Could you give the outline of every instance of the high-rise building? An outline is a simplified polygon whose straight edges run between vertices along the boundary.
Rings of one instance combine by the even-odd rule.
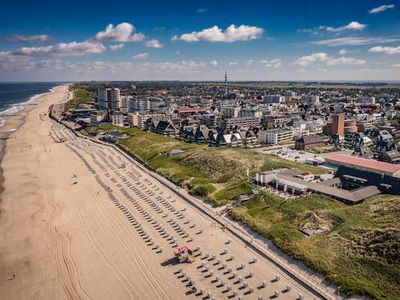
[[[105,110],[107,106],[107,94],[106,89],[102,86],[101,85],[98,89],[98,105],[99,109],[103,109]]]
[[[121,101],[120,90],[117,88],[109,88],[99,87],[98,90],[98,106],[100,110],[115,110],[119,108],[120,106]]]
[[[132,99],[132,96],[121,96],[120,99],[121,99],[120,102],[120,110],[124,112],[128,112],[129,108],[129,104],[131,99]]]
[[[141,112],[150,111],[151,107],[150,105],[150,101],[147,99],[140,99],[132,98],[129,103],[129,112]]]
[[[119,88],[112,88],[110,91],[110,96],[109,101],[112,103],[110,103],[112,111],[113,110],[118,109],[120,105],[120,92]]]
[[[224,76],[225,82],[225,96],[229,95],[228,94],[228,87],[227,82],[228,78],[227,76],[227,72],[225,69],[225,78]]]
[[[331,134],[333,135],[337,135],[344,136],[344,127],[345,119],[343,114],[338,114],[340,115],[335,115],[332,117]]]

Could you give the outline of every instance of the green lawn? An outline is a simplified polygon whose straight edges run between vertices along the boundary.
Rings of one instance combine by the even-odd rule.
[[[306,172],[323,173],[327,170],[282,159],[275,155],[263,154],[244,149],[220,148],[211,148],[205,145],[190,143],[174,138],[166,137],[134,128],[122,128],[110,126],[102,126],[102,130],[118,130],[127,134],[129,138],[119,141],[120,145],[137,156],[154,169],[181,186],[187,189],[190,193],[202,197],[216,205],[222,205],[237,198],[241,195],[251,193],[253,186],[248,183],[247,168],[250,172],[250,176],[254,176],[257,170],[262,171],[280,168],[298,168]],[[163,153],[176,149],[180,149],[186,152],[175,156],[168,156]]]
[[[232,217],[246,224],[255,231],[270,238],[279,247],[291,256],[303,261],[314,269],[324,274],[332,281],[340,285],[342,289],[351,294],[365,294],[377,299],[399,299],[400,287],[400,197],[396,196],[382,195],[371,198],[356,206],[349,206],[325,197],[314,195],[287,201],[264,191],[254,199],[232,210]],[[299,227],[311,212],[335,220],[332,231],[319,235],[308,237],[299,231]]]
[[[80,104],[83,104],[93,100],[93,93],[87,90],[86,88],[78,86],[73,85],[71,88],[73,90],[74,94],[74,98],[66,103],[65,107],[65,111],[69,111],[69,110],[77,108]]]

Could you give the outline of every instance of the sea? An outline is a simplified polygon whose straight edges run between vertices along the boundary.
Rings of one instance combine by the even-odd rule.
[[[61,83],[42,82],[28,83],[21,82],[19,83],[0,83],[0,127],[4,126],[6,121],[7,116],[15,114],[23,108],[23,106],[33,101],[38,98],[41,94],[49,92],[53,88]]]

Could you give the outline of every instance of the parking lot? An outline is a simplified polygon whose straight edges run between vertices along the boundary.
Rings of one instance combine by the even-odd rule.
[[[318,159],[323,160],[323,156],[303,151],[301,151],[293,149],[285,148],[280,148],[282,149],[278,149],[266,151],[262,152],[264,153],[268,153],[277,155],[282,158],[285,159],[298,162],[301,163],[305,163],[307,159],[309,160],[313,160]]]

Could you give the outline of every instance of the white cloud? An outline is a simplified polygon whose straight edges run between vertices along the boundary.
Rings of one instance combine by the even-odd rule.
[[[252,66],[254,62],[254,60],[253,59],[249,59],[248,61],[247,59],[246,66]]]
[[[341,55],[343,55],[347,54],[348,51],[345,49],[341,49],[341,51],[340,49],[338,53]]]
[[[23,47],[13,52],[14,55],[27,56],[47,56],[51,55],[66,56],[80,56],[92,54],[96,54],[104,52],[106,49],[104,45],[100,43],[90,41],[78,42],[74,42],[64,43],[59,43],[54,45],[39,47]]]
[[[356,30],[360,31],[366,28],[367,26],[366,24],[362,24],[356,21],[353,21],[348,24],[343,26],[337,27],[325,27],[323,26],[320,28],[324,29],[329,32],[339,32],[347,30]]]
[[[231,66],[234,65],[238,65],[238,62],[235,62],[234,61],[227,63]]]
[[[294,62],[294,64],[303,67],[319,62],[323,62],[324,63],[328,66],[345,65],[362,65],[366,63],[366,61],[364,60],[354,58],[350,57],[342,57],[336,58],[328,56],[325,52],[321,52],[317,53],[314,53],[310,55],[301,57]]]
[[[327,65],[329,66],[344,65],[362,65],[366,64],[366,61],[361,59],[357,59],[352,57],[345,57],[333,58],[329,57],[327,61]]]
[[[0,53],[0,69],[3,70],[17,70],[21,72],[31,69],[35,67],[35,59],[29,56],[23,56],[15,55],[13,52],[9,51],[3,51],[1,52]]]
[[[301,57],[295,61],[294,65],[298,65],[303,67],[318,61],[326,61],[328,57],[327,53],[321,52],[320,53],[316,53],[306,56]]]
[[[32,76],[34,76],[29,78],[38,78],[39,73],[54,79],[52,76],[57,75],[57,78],[69,78],[74,79],[99,80],[107,78],[115,78],[115,76],[123,76],[123,78],[132,78],[153,79],[161,80],[166,78],[187,79],[190,74],[196,74],[205,70],[208,77],[214,61],[201,61],[185,60],[170,62],[169,61],[156,63],[144,62],[122,61],[117,62],[113,61],[66,61],[58,59],[45,59],[35,60],[29,56],[24,56],[18,57],[8,52],[0,52],[0,70],[5,70],[9,72],[0,72],[0,79],[17,77],[6,77],[11,75],[15,76],[16,72],[22,72],[22,74]],[[205,75],[204,79],[208,78]]]
[[[319,33],[317,28],[309,28],[307,29],[297,29],[297,32],[304,33],[308,33],[314,35],[318,35]]]
[[[18,42],[45,42],[49,40],[50,38],[49,36],[44,34],[38,35],[17,35],[19,34],[7,37],[8,42],[9,41]]]
[[[109,48],[114,51],[117,50],[122,49],[124,46],[124,44],[113,44],[115,45],[110,45]]]
[[[107,41],[122,42],[138,42],[142,41],[146,37],[141,33],[132,33],[135,31],[135,27],[132,24],[124,22],[119,24],[114,27],[114,24],[109,24],[104,31],[100,31],[95,35],[95,39],[100,41],[104,41],[109,40]]]
[[[48,81],[57,79],[61,81],[88,80],[203,80],[221,80],[221,68],[211,66],[209,61],[167,61],[154,63],[145,61],[96,61],[90,60],[65,60],[57,58],[36,58],[28,56],[18,56],[0,51],[0,81],[28,81],[35,80]],[[290,69],[286,70],[280,69],[273,72],[265,72],[265,68],[230,68],[229,73],[230,78],[234,80],[329,80],[339,80],[343,81],[352,80],[397,80],[400,76],[400,66],[384,66],[380,68],[356,67],[328,67],[324,64],[312,68],[308,67],[296,70]]]
[[[149,55],[148,53],[138,53],[140,54],[136,54],[132,56],[134,59],[146,59],[150,56]]]
[[[215,60],[211,60],[213,61],[210,61],[210,65],[217,66],[218,64],[219,63]]]
[[[362,24],[356,21],[353,21],[348,24],[343,26],[337,27],[326,26],[322,25],[317,27],[305,29],[298,29],[297,32],[306,33],[308,33],[312,35],[318,35],[320,32],[325,31],[333,33],[339,33],[345,31],[351,30],[360,31],[366,28],[367,26],[366,24]]]
[[[196,12],[199,13],[203,13],[207,11],[207,9],[205,8],[200,8],[196,9]]]
[[[277,69],[281,67],[282,65],[281,59],[274,59],[270,60],[262,60],[260,61],[265,67]]]
[[[241,25],[237,27],[233,24],[229,26],[223,31],[220,27],[216,26],[211,27],[198,32],[186,33],[179,36],[173,36],[172,39],[173,41],[178,40],[189,42],[208,41],[213,42],[226,42],[245,41],[252,40],[260,38],[264,30],[255,26]]]
[[[145,45],[150,48],[161,48],[164,46],[156,39],[151,39],[153,40],[149,40],[145,42]]]
[[[190,61],[182,60],[183,61],[171,62],[148,63],[141,64],[136,67],[145,69],[148,71],[158,73],[170,72],[185,73],[198,73],[199,71],[207,69],[208,66],[213,65],[208,61],[196,61],[188,60]]]
[[[378,53],[383,53],[391,55],[398,54],[400,54],[400,46],[394,47],[388,47],[376,46],[369,49],[369,52]]]
[[[385,11],[385,10],[390,9],[392,9],[396,6],[392,4],[389,5],[382,5],[378,7],[374,8],[370,10],[369,9],[369,14],[374,14]]]
[[[328,39],[324,40],[312,41],[309,43],[322,46],[356,46],[372,44],[384,43],[388,43],[400,41],[400,39],[398,38],[370,37],[345,37],[341,38]]]
[[[396,68],[400,68],[400,63],[396,64],[393,64],[392,67]]]

